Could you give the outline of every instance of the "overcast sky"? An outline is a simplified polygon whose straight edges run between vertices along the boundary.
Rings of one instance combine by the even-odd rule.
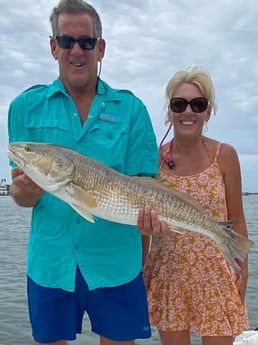
[[[199,65],[209,71],[214,82],[218,109],[217,114],[211,118],[206,135],[231,144],[236,148],[240,158],[244,191],[258,192],[258,16],[258,0],[218,0],[214,1],[202,0],[123,0],[97,0],[89,2],[98,10],[103,22],[103,36],[107,42],[106,54],[102,66],[102,78],[114,87],[130,89],[144,101],[150,113],[154,128],[159,142],[166,130],[164,123],[165,89],[167,82],[177,70],[193,65]],[[48,37],[51,33],[49,22],[49,14],[58,1],[50,0],[18,0],[8,1],[0,0],[0,45],[1,49],[0,60],[0,178],[6,178],[10,183],[10,172],[7,156],[7,114],[9,103],[17,94],[34,84],[50,83],[57,77],[58,67],[50,53]]]

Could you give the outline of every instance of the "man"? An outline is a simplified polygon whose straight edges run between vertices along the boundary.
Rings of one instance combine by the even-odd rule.
[[[100,335],[100,344],[118,344],[133,345],[136,338],[149,338],[150,332],[146,295],[141,273],[142,263],[142,238],[136,227],[118,224],[98,219],[94,225],[81,217],[67,204],[44,191],[26,176],[20,168],[14,167],[12,171],[13,181],[10,190],[12,196],[19,205],[33,208],[28,253],[27,268],[29,312],[35,344],[67,345],[68,341],[76,339],[76,333],[81,333],[83,316],[86,310],[91,322],[92,331]],[[129,91],[113,89],[98,77],[98,65],[102,61],[105,51],[105,42],[102,36],[102,25],[98,14],[92,6],[81,0],[63,0],[54,8],[50,19],[53,35],[50,39],[51,52],[59,65],[59,78],[50,85],[36,85],[19,95],[10,105],[8,121],[9,142],[24,141],[49,142],[69,147],[98,160],[127,175],[155,175],[157,171],[157,145],[148,113],[142,102]]]

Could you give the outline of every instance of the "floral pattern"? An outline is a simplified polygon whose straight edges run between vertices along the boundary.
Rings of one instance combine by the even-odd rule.
[[[147,258],[144,270],[144,277],[148,294],[149,310],[151,323],[164,331],[173,331],[190,330],[190,332],[198,332],[202,336],[236,336],[249,327],[246,306],[242,304],[235,283],[236,276],[232,268],[228,263],[220,249],[212,240],[205,236],[194,232],[187,232],[183,235],[175,234],[170,237],[152,237],[151,250]],[[215,159],[206,170],[198,174],[186,177],[170,175],[161,167],[159,177],[161,181],[168,185],[191,195],[198,200],[211,216],[222,221],[227,219],[227,213],[223,178]]]

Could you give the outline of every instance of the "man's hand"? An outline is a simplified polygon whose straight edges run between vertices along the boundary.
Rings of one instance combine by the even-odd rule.
[[[12,176],[13,182],[11,186],[10,187],[10,193],[12,197],[13,197],[17,204],[21,205],[19,206],[30,207],[35,206],[35,205],[38,201],[40,197],[44,192],[45,191],[34,182],[25,174],[21,168],[13,168],[12,171]]]

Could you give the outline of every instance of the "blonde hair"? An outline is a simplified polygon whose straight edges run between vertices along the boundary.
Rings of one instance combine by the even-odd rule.
[[[199,89],[203,97],[207,98],[209,104],[215,115],[217,108],[215,101],[215,93],[213,84],[210,76],[208,72],[197,66],[187,68],[186,70],[181,70],[177,71],[174,75],[169,81],[166,88],[166,97],[168,102],[173,96],[178,86],[184,83],[189,83],[197,86]],[[166,123],[170,122],[168,116],[170,110],[168,106],[168,110],[166,119]]]

